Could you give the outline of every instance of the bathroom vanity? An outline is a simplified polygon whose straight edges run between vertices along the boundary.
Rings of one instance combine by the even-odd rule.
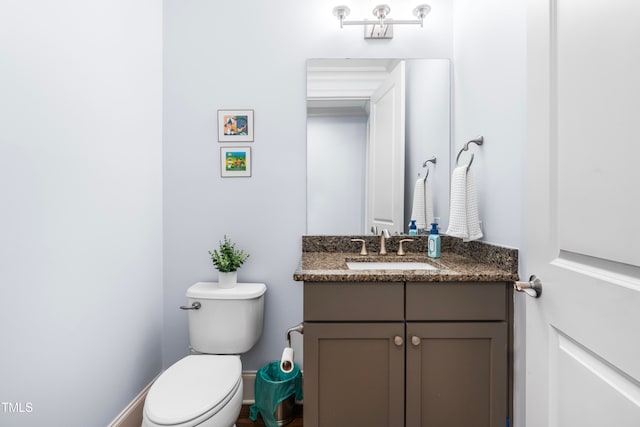
[[[414,426],[503,427],[511,417],[512,284],[517,278],[517,251],[476,242],[463,243],[457,239],[444,237],[442,258],[434,260],[426,258],[426,236],[420,236],[407,247],[407,256],[396,256],[398,236],[387,241],[389,255],[377,256],[377,237],[365,237],[371,255],[358,256],[359,246],[348,237],[304,236],[302,261],[293,278],[304,283],[304,417],[306,426]],[[435,269],[404,270],[396,263],[425,261]],[[393,269],[384,269],[384,265],[371,264],[375,269],[350,269],[347,263],[359,262],[392,263]]]

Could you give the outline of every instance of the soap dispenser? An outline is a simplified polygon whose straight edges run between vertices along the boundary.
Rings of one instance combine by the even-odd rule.
[[[438,230],[438,223],[432,223],[431,225],[432,227],[429,233],[428,240],[428,249],[427,253],[428,257],[433,258],[439,258],[441,249],[441,239]]]
[[[411,236],[415,236],[417,235],[417,231],[416,220],[412,219],[410,220],[409,229],[409,235]]]

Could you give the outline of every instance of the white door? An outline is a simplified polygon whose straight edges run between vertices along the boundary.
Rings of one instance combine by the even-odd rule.
[[[528,0],[528,122],[527,177],[528,185],[526,270],[542,279],[543,291],[539,300],[518,293],[517,298],[526,298],[526,427],[640,427],[640,52],[640,3],[636,0]]]
[[[367,173],[366,206],[365,233],[372,226],[376,226],[380,230],[385,228],[392,232],[404,230],[404,187],[405,125],[405,63],[401,60],[390,73],[388,77],[372,95],[371,99],[367,153]]]

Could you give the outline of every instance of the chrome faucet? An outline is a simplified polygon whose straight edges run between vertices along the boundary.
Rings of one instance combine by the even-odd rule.
[[[380,250],[379,254],[381,255],[385,255],[387,254],[386,245],[386,239],[390,238],[391,236],[388,230],[387,229],[383,229],[380,233]]]

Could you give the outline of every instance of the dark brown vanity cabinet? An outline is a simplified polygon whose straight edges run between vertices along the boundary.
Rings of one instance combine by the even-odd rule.
[[[361,425],[387,427],[405,426],[412,427],[504,427],[510,405],[508,355],[510,308],[508,304],[509,288],[506,283],[371,283],[304,283],[304,358],[304,420],[307,427],[333,427]]]
[[[404,313],[404,285],[399,283],[304,283],[304,317],[305,321],[304,340],[304,426],[354,426],[383,427],[404,425],[405,330]]]

